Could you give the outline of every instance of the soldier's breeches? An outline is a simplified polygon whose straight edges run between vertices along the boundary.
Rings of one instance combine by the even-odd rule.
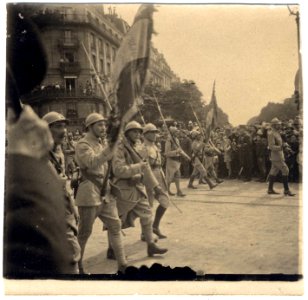
[[[284,161],[271,161],[271,168],[269,174],[275,176],[277,175],[280,170],[282,174],[284,176],[288,176],[289,172],[289,168],[288,167]]]
[[[192,176],[197,176],[199,173],[201,178],[202,178],[206,176],[207,176],[207,172],[203,165],[201,163],[199,164],[195,164],[194,167],[193,171]]]
[[[163,193],[165,194],[161,194],[159,195],[157,201],[158,199],[159,204],[163,207],[167,209],[169,207],[170,201],[169,197],[167,193]]]
[[[79,206],[78,209],[80,218],[79,225],[78,240],[81,250],[81,260],[83,257],[84,252],[86,244],[86,243],[92,232],[93,225],[95,220],[97,216],[98,208],[100,207],[96,206]]]

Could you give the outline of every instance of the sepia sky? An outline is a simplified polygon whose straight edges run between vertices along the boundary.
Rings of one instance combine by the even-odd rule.
[[[191,5],[160,4],[157,12],[154,13],[154,27],[158,35],[154,35],[152,39],[154,45],[165,57],[172,70],[182,79],[194,80],[202,93],[204,100],[208,103],[211,96],[213,81],[216,80],[216,92],[218,104],[229,117],[229,121],[233,125],[245,124],[250,118],[259,114],[261,108],[269,102],[281,102],[294,93],[294,79],[298,66],[297,41],[297,33],[295,16],[290,16],[286,5],[251,5],[247,4],[237,5],[203,5],[197,4]],[[139,4],[121,4],[115,5],[117,13],[131,25]],[[291,8],[296,11],[297,7],[293,5]],[[105,12],[109,4],[105,4]]]

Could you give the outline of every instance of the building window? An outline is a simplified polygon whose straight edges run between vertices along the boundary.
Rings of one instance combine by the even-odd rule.
[[[112,60],[115,61],[116,55],[116,49],[114,48],[112,48],[113,54]]]
[[[73,119],[78,118],[77,107],[76,103],[72,102],[71,103],[67,103],[66,113],[66,117],[69,119]]]
[[[96,70],[97,68],[96,56],[93,54],[92,55],[92,61],[95,68]]]
[[[100,49],[98,49],[100,53],[103,53],[102,41],[100,38],[98,41],[98,48]]]
[[[102,59],[100,59],[100,73],[104,74],[104,60]]]
[[[108,43],[106,43],[106,57],[109,58],[110,58],[110,47]]]
[[[74,78],[65,78],[65,84],[66,94],[70,96],[74,96],[76,91],[76,79]]]
[[[64,33],[65,42],[71,42],[72,38],[72,31],[70,30],[65,30]]]
[[[75,61],[74,56],[75,55],[71,52],[65,52],[64,54],[64,58],[65,62],[73,62]]]
[[[95,37],[93,33],[91,33],[90,36],[90,42],[91,48],[96,48],[95,39]]]

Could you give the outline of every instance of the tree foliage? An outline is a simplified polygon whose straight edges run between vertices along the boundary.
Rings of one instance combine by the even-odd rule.
[[[260,114],[250,119],[247,123],[249,125],[257,123],[260,123],[264,121],[266,122],[270,122],[274,117],[278,117],[279,119],[283,121],[285,120],[294,119],[299,113],[296,102],[295,103],[294,98],[286,98],[283,103],[277,103],[269,102],[266,106],[262,108]]]
[[[157,99],[162,111],[164,118],[168,120],[174,120],[183,122],[187,124],[189,120],[196,122],[194,111],[197,116],[198,120],[203,124],[205,121],[208,110],[208,107],[202,98],[202,94],[193,81],[184,80],[181,82],[177,82],[173,83],[170,90],[165,90],[156,85],[147,85],[145,89],[144,98],[144,103],[140,109],[146,122],[151,122],[155,124],[160,124],[162,122],[154,97]],[[228,116],[220,109],[218,109],[219,126],[222,126],[228,123]]]

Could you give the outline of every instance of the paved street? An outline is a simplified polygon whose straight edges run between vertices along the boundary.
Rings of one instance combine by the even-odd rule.
[[[186,189],[187,180],[182,181],[183,191],[188,195],[184,198],[171,197],[173,202],[183,212],[181,213],[171,204],[162,221],[161,229],[169,238],[157,241],[162,247],[166,247],[170,250],[163,256],[147,257],[146,244],[140,240],[140,227],[138,219],[135,228],[124,229],[124,242],[129,264],[138,267],[143,265],[150,266],[155,263],[159,263],[165,266],[176,267],[188,266],[199,273],[216,274],[270,274],[274,273],[293,274],[301,274],[299,265],[301,242],[300,232],[301,202],[299,195],[301,184],[290,184],[290,188],[298,194],[294,197],[284,197],[281,183],[276,183],[274,188],[282,194],[278,195],[266,195],[267,186],[265,183],[251,182],[246,183],[236,180],[228,180],[218,186],[211,192],[206,185],[198,186],[197,190]],[[84,266],[87,273],[96,274],[111,274],[116,272],[116,261],[106,260],[107,240],[107,233],[102,231],[102,224],[98,219],[95,224],[85,252]]]

